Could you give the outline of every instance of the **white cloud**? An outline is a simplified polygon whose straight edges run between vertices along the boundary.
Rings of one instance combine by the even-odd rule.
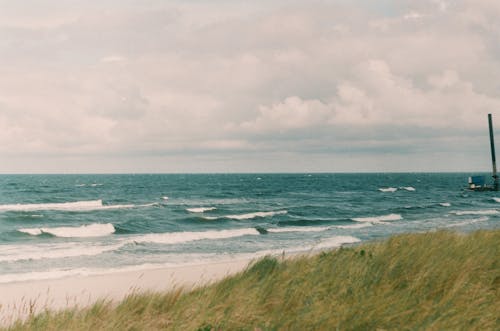
[[[0,152],[9,155],[12,164],[31,155],[41,156],[50,154],[53,160],[93,155],[111,167],[113,154],[119,156],[136,168],[138,155],[187,155],[206,154],[205,162],[217,167],[206,171],[225,170],[218,161],[232,157],[231,165],[240,170],[250,161],[240,156],[246,153],[273,153],[284,156],[283,167],[294,165],[290,160],[303,158],[302,151],[317,152],[324,170],[346,170],[327,168],[340,154],[359,151],[359,145],[374,147],[365,154],[373,158],[378,150],[420,150],[419,161],[438,150],[453,149],[453,141],[462,135],[476,137],[484,133],[485,114],[500,109],[500,46],[500,7],[497,1],[389,1],[385,3],[304,1],[206,2],[107,1],[99,2],[77,1],[70,5],[50,0],[41,2],[5,3],[0,20]],[[99,171],[99,162],[89,163],[89,171]],[[279,157],[268,156],[273,160],[274,169],[279,168]]]

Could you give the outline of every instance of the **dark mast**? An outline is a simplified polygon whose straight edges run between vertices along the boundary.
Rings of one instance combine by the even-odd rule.
[[[498,191],[499,187],[499,182],[497,174],[496,160],[495,149],[493,132],[492,115],[488,114],[489,129],[490,145],[491,150],[492,166],[492,176],[494,180],[493,186],[493,190]]]

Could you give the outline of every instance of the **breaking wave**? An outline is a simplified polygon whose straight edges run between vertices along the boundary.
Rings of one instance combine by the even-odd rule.
[[[440,206],[445,207],[450,207],[451,205],[451,203],[445,202],[443,203],[439,203]]]
[[[342,225],[336,226],[336,228],[345,229],[356,229],[368,227],[373,226],[373,224],[368,222],[363,222],[365,223],[361,223],[349,225]]]
[[[379,188],[378,190],[381,192],[395,192],[399,189],[393,187],[389,187],[387,188]]]
[[[10,204],[0,205],[0,212],[13,211],[44,211],[48,210],[59,211],[89,211],[102,210],[121,209],[125,209],[139,207],[147,207],[157,205],[157,203],[153,203],[140,205],[129,204],[109,205],[104,205],[102,200],[91,200],[87,201],[68,202],[62,203],[52,203],[30,204]]]
[[[331,229],[331,227],[307,227],[303,226],[305,227],[293,227],[275,228],[271,228],[267,229],[267,232],[273,233],[277,233],[298,232],[322,232]]]
[[[222,239],[238,237],[249,235],[259,235],[260,233],[254,228],[247,228],[243,229],[221,230],[216,231],[192,232],[181,232],[159,233],[148,234],[135,237],[129,240],[129,242],[138,243],[147,243],[170,244],[184,243],[187,242],[208,239]]]
[[[196,208],[189,208],[185,209],[189,212],[194,213],[203,213],[207,211],[210,211],[218,209],[215,207],[198,207]]]
[[[283,215],[289,213],[285,210],[281,211],[259,212],[250,213],[235,215],[229,215],[217,217],[204,217],[205,219],[210,220],[214,220],[222,218],[232,219],[239,220],[246,220],[250,219],[259,218],[272,217],[276,215]]]
[[[18,231],[24,233],[35,236],[40,235],[45,233],[50,234],[57,237],[72,238],[97,237],[105,236],[115,233],[115,228],[110,222],[105,224],[95,224],[85,225],[78,227],[61,227],[49,228],[45,227],[41,228],[26,228],[18,229]]]
[[[352,219],[353,221],[360,222],[365,222],[377,224],[375,223],[381,223],[389,221],[394,221],[401,220],[403,219],[401,215],[399,214],[389,214],[387,215],[371,217],[353,218]]]
[[[484,210],[466,211],[453,211],[452,213],[459,216],[466,215],[495,215],[500,213],[498,210],[494,209],[490,209],[488,210]]]
[[[329,238],[320,241],[318,244],[314,245],[314,249],[321,249],[338,247],[344,244],[356,243],[361,241],[360,239],[355,237],[349,236],[337,236]]]

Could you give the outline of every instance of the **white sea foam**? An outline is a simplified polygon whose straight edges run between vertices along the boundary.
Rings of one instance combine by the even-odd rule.
[[[0,212],[13,211],[44,211],[48,210],[59,211],[90,211],[101,210],[124,209],[140,207],[145,207],[157,205],[157,203],[153,203],[140,205],[129,204],[113,205],[103,205],[102,200],[89,200],[87,201],[82,201],[59,203],[52,203],[30,204],[10,204],[0,205]]]
[[[22,228],[17,230],[20,232],[25,233],[30,235],[35,236],[39,235],[43,233],[41,229],[39,228]]]
[[[399,189],[393,187],[389,187],[387,188],[379,188],[378,190],[382,192],[395,192]]]
[[[491,198],[496,202],[499,202],[500,204],[500,198],[496,197]]]
[[[304,226],[302,227],[291,227],[275,228],[271,228],[267,229],[268,232],[275,233],[299,232],[322,232],[330,229],[332,227],[318,227],[308,226]]]
[[[17,231],[25,233],[35,236],[43,233],[47,233],[53,235],[57,237],[75,238],[92,237],[96,237],[105,236],[115,233],[115,228],[111,223],[101,224],[94,223],[96,224],[85,225],[78,227],[58,227],[50,228],[46,227],[40,228],[23,228]]]
[[[249,219],[258,218],[271,217],[277,215],[282,215],[287,214],[287,210],[282,210],[284,211],[279,211],[259,212],[249,213],[245,214],[235,215],[231,215],[223,216],[226,218],[241,220],[245,220]]]
[[[403,189],[407,191],[415,191],[417,190],[413,187],[410,186],[406,187],[400,187],[400,189]]]
[[[449,224],[448,224],[444,227],[453,227],[464,226],[480,222],[483,222],[488,220],[490,219],[486,216],[481,217],[476,219],[471,219],[460,222]]]
[[[52,203],[30,204],[12,204],[0,205],[0,211],[29,211],[52,210],[75,211],[89,210],[93,210],[103,207],[102,200],[91,200],[89,201],[83,201],[60,203]]]
[[[314,245],[314,248],[317,249],[331,248],[338,247],[344,244],[356,243],[361,241],[361,240],[355,237],[349,236],[336,236],[334,237],[328,238],[321,241],[318,244]]]
[[[217,210],[216,209],[216,207],[200,207],[196,208],[189,208],[185,209],[189,212],[194,213],[203,213],[207,211]]]
[[[357,229],[362,228],[369,227],[373,226],[373,224],[368,222],[364,222],[362,223],[355,224],[349,225],[342,225],[336,226],[336,228],[345,229]]]
[[[219,219],[219,217],[211,216],[203,216],[202,219],[208,220],[210,221]]]
[[[453,211],[452,213],[459,216],[466,215],[495,215],[500,213],[498,210],[494,209],[490,209],[488,210],[478,210],[460,211]]]
[[[285,210],[280,211],[260,212],[249,213],[245,214],[232,215],[218,216],[203,216],[202,218],[206,220],[216,220],[226,218],[226,219],[245,220],[256,218],[272,217],[276,215],[283,215],[289,213]]]
[[[163,195],[162,200],[166,200],[164,201],[169,200],[169,197],[168,196],[164,196]]]
[[[53,259],[84,256],[93,256],[101,254],[105,252],[116,250],[124,246],[127,243],[122,243],[110,245],[102,245],[79,243],[61,243],[57,244],[20,245],[0,245],[0,262],[10,262],[28,260]]]
[[[395,221],[403,219],[401,215],[399,214],[387,214],[389,215],[376,216],[372,217],[354,218],[352,218],[353,221],[360,222],[367,222],[375,224],[390,221]]]
[[[439,203],[440,206],[446,207],[450,207],[451,205],[451,203],[446,202],[444,203]]]
[[[133,237],[128,242],[141,243],[175,244],[207,239],[213,240],[214,239],[221,239],[239,237],[247,235],[259,235],[260,233],[254,228],[247,228],[243,229],[238,229],[213,231],[193,232],[182,232],[160,233],[149,234]]]

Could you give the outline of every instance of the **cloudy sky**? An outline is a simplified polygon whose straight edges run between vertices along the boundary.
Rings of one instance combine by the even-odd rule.
[[[500,0],[302,0],[265,0],[261,1],[209,0],[160,1],[156,0],[32,0],[20,1],[0,0],[0,173],[215,172],[242,172],[489,171],[490,164],[486,113],[493,113],[500,147]]]

